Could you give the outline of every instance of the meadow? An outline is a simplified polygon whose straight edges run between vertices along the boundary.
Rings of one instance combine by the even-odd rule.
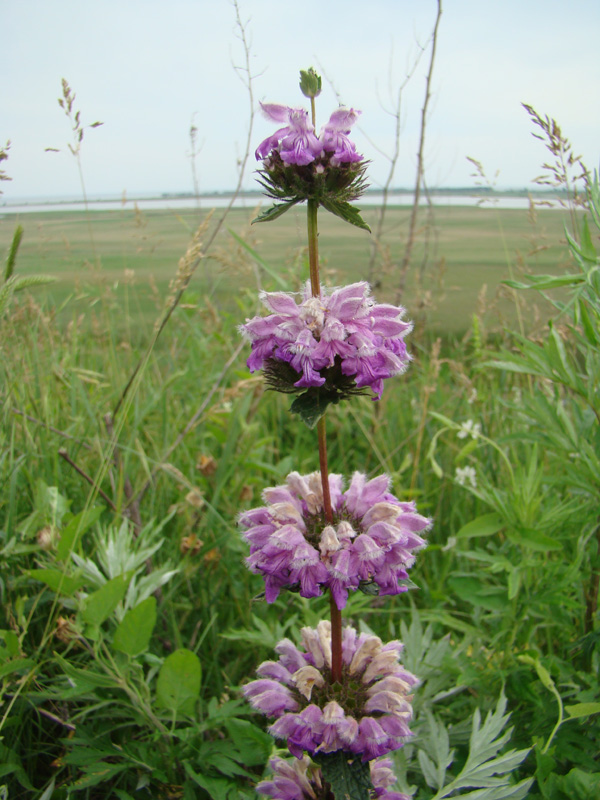
[[[8,249],[17,223],[25,230],[14,264],[14,276],[52,275],[58,280],[9,295],[0,319],[0,602],[0,798],[67,798],[251,798],[274,746],[263,722],[240,697],[240,688],[283,636],[296,637],[300,625],[314,625],[326,612],[327,598],[308,600],[289,592],[268,606],[260,598],[263,582],[243,565],[247,550],[235,525],[240,512],[259,504],[261,489],[281,483],[289,471],[310,472],[315,464],[315,435],[288,413],[289,398],[265,390],[260,374],[249,374],[236,326],[257,312],[258,289],[298,288],[307,277],[304,211],[289,212],[276,225],[250,225],[252,210],[232,210],[209,251],[187,249],[199,220],[197,212],[58,212],[0,217],[0,250]],[[404,664],[422,680],[414,698],[416,737],[393,755],[401,789],[419,800],[459,797],[471,800],[596,800],[600,795],[600,632],[598,620],[600,561],[600,284],[596,251],[600,192],[592,184],[588,212],[567,211],[440,207],[423,212],[403,303],[416,326],[408,341],[413,361],[406,375],[388,382],[381,402],[361,397],[328,411],[330,470],[349,476],[355,470],[390,475],[394,493],[434,520],[427,549],[418,554],[408,593],[388,598],[352,595],[343,616],[376,635],[405,642]],[[324,279],[331,286],[369,277],[378,301],[394,300],[406,238],[408,209],[389,207],[373,261],[369,236],[322,212],[319,243]],[[181,288],[182,300],[162,328],[169,302]],[[375,229],[377,209],[366,209],[365,218]],[[201,256],[193,277],[189,251]],[[220,211],[205,223],[205,242]]]
[[[482,207],[434,207],[424,212],[414,256],[415,269],[410,274],[404,301],[411,319],[416,320],[426,312],[428,329],[441,333],[463,334],[471,325],[471,315],[494,305],[496,328],[514,320],[514,301],[499,292],[502,280],[524,272],[546,272],[556,266],[563,269],[569,261],[564,248],[564,227],[569,218],[565,212],[532,206],[530,212]],[[112,287],[116,298],[124,301],[126,284],[136,283],[134,304],[129,310],[136,322],[153,322],[157,308],[151,299],[150,284],[162,296],[174,276],[176,266],[203,214],[195,211],[143,211],[137,210],[85,211],[30,213],[19,216],[6,213],[0,220],[0,248],[7,249],[18,221],[26,228],[19,254],[19,269],[22,274],[44,273],[57,277],[57,283],[43,290],[57,307],[80,285],[97,283]],[[237,292],[256,291],[256,266],[248,252],[235,243],[230,231],[243,238],[274,271],[289,278],[297,288],[303,280],[302,262],[306,257],[305,217],[301,208],[294,209],[274,225],[250,225],[259,208],[232,209],[209,257],[194,279],[193,292],[208,299],[219,309],[232,310]],[[349,226],[347,230],[328,214],[320,222],[320,257],[329,285],[370,278],[382,299],[392,299],[396,289],[394,273],[402,257],[410,209],[392,206],[386,210],[382,251],[377,253],[377,266],[369,269],[374,239]],[[363,217],[375,230],[379,209],[366,206]],[[268,289],[274,279],[263,270],[262,281]]]

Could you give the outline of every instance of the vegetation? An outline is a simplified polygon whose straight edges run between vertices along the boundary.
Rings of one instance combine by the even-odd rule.
[[[274,744],[238,691],[279,639],[326,616],[327,598],[307,600],[287,592],[269,606],[259,601],[263,580],[247,571],[236,517],[292,470],[314,469],[314,435],[289,417],[287,398],[266,391],[261,378],[249,376],[237,325],[257,311],[256,290],[299,287],[308,275],[300,221],[292,210],[275,228],[249,229],[246,211],[231,211],[229,218],[185,213],[95,212],[1,218],[0,242],[7,251],[0,301],[0,799],[252,798]],[[382,599],[351,594],[343,617],[385,639],[405,642],[404,664],[422,680],[415,697],[414,739],[393,755],[401,789],[419,800],[460,797],[464,800],[593,800],[600,795],[600,638],[598,602],[600,583],[600,265],[600,187],[587,176],[587,210],[511,212],[492,209],[429,208],[419,228],[404,209],[366,210],[365,217],[378,232],[372,247],[339,220],[323,218],[320,240],[325,279],[332,285],[364,277],[367,264],[378,301],[394,298],[408,237],[411,259],[402,298],[417,326],[409,341],[414,360],[406,376],[389,383],[380,402],[359,398],[329,413],[329,460],[333,472],[389,473],[396,497],[418,500],[419,511],[434,519],[428,547],[410,572],[416,588],[407,595]],[[568,148],[554,121],[529,112],[550,141],[552,185],[567,187]],[[64,82],[63,101],[75,97]]]

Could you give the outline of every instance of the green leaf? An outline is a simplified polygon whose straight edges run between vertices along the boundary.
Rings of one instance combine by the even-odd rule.
[[[594,714],[600,713],[600,702],[588,702],[586,703],[581,703],[565,706],[565,711],[569,714],[569,718],[573,719],[588,716]]]
[[[34,569],[25,571],[29,576],[45,584],[59,595],[71,596],[84,585],[85,581],[81,576],[69,576],[60,570],[48,568]]]
[[[557,777],[556,782],[557,786],[569,800],[596,800],[600,795],[600,772],[589,773],[579,768],[572,768],[567,775]]]
[[[150,596],[136,606],[127,613],[115,631],[112,645],[114,649],[133,657],[144,651],[148,646],[156,621],[156,600],[155,596]]]
[[[453,577],[448,580],[449,587],[462,599],[472,604],[492,611],[501,610],[505,610],[507,601],[507,590],[502,587],[491,586],[481,582],[478,577],[467,576],[462,577]]]
[[[198,785],[208,793],[209,797],[213,800],[229,800],[231,790],[236,790],[235,784],[225,778],[216,778],[196,772],[186,760],[183,764],[187,775]]]
[[[271,754],[273,743],[272,737],[250,722],[245,720],[234,718],[225,722],[225,726],[231,739],[239,752],[243,764],[249,767],[264,765]]]
[[[11,630],[0,630],[0,642],[4,641],[4,646],[0,646],[0,657],[8,656],[9,657],[13,657],[18,655],[20,651],[19,638],[15,632]]]
[[[0,665],[0,679],[15,672],[26,671],[35,667],[36,663],[32,658],[17,658]]]
[[[560,542],[535,529],[520,527],[517,529],[507,529],[507,535],[510,540],[516,543],[535,551],[541,552],[562,550],[563,546]]]
[[[72,518],[60,533],[60,539],[57,547],[56,556],[58,560],[65,560],[75,548],[82,534],[92,526],[99,518],[104,510],[103,506],[99,506],[79,513]]]
[[[201,680],[201,664],[196,654],[186,648],[181,648],[170,654],[165,660],[159,672],[157,683],[157,706],[171,710],[175,715],[179,712],[190,714],[194,712],[196,702],[199,696]]]
[[[508,574],[508,596],[509,600],[514,599],[518,594],[520,586],[521,580],[521,575],[518,569],[513,567]]]
[[[329,405],[338,401],[338,396],[330,393],[317,387],[312,387],[295,399],[290,406],[291,412],[299,415],[304,423],[311,429],[315,427],[318,421],[325,413]]]
[[[370,228],[361,217],[360,210],[347,202],[341,202],[329,199],[321,199],[320,204],[331,213],[339,217],[345,221],[355,226],[365,230],[371,232]]]
[[[274,220],[283,215],[287,211],[300,201],[298,200],[293,200],[287,202],[275,204],[265,211],[259,214],[252,222],[252,224],[262,222],[269,222]]]
[[[0,742],[0,777],[14,773],[21,786],[33,792],[34,788],[31,783],[18,755],[12,750],[4,745]]]
[[[95,626],[101,625],[112,613],[123,598],[131,580],[132,572],[127,572],[110,580],[99,589],[91,594],[86,598],[85,605],[81,615],[84,621],[90,625]]]
[[[588,310],[586,302],[580,296],[578,306],[579,315],[584,333],[588,341],[592,346],[597,347],[600,345],[600,339],[598,338],[597,327],[592,320]]]
[[[466,524],[460,529],[456,535],[457,539],[463,538],[484,537],[490,536],[498,532],[505,526],[502,518],[498,513],[494,512],[480,516]]]
[[[314,755],[313,759],[321,768],[324,779],[330,784],[336,800],[369,800],[369,794],[373,787],[371,782],[369,762],[362,762],[360,757],[343,751],[337,751],[332,753]]]
[[[502,281],[503,284],[516,289],[531,289],[542,290],[572,285],[578,285],[584,282],[584,278],[579,274],[569,274],[560,276],[544,275],[528,275],[529,284],[513,280],[508,280]]]
[[[127,763],[115,764],[100,761],[85,768],[83,776],[79,778],[72,783],[70,788],[77,789],[77,790],[96,786],[110,780],[115,776],[120,773],[131,768],[131,764]]]
[[[54,652],[54,657],[63,671],[76,685],[80,694],[84,694],[95,688],[113,688],[118,685],[117,679],[109,675],[94,672],[88,669],[82,669],[75,667],[72,663],[65,659],[58,653]]]

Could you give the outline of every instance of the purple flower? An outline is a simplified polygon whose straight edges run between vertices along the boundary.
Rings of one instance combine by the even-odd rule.
[[[365,281],[330,291],[322,290],[320,297],[312,297],[308,282],[299,305],[292,295],[281,293],[261,293],[260,300],[272,313],[265,317],[255,316],[240,327],[240,332],[250,341],[252,351],[247,363],[251,372],[268,366],[272,360],[288,363],[297,375],[290,390],[322,386],[329,377],[335,386],[335,371],[354,380],[356,388],[370,387],[377,398],[381,397],[384,380],[404,372],[410,360],[403,337],[412,330],[412,324],[403,320],[404,308],[384,304],[378,304],[369,296],[370,288]]]
[[[331,524],[325,519],[321,477],[317,471],[305,477],[293,471],[288,476],[284,485],[266,489],[262,494],[266,505],[243,513],[238,520],[243,537],[250,544],[250,556],[245,560],[252,572],[262,575],[265,581],[267,602],[274,602],[281,589],[288,587],[298,590],[303,597],[317,597],[326,589],[330,590],[339,609],[345,606],[349,592],[370,584],[382,595],[397,594],[404,591],[407,571],[415,560],[414,552],[425,546],[425,541],[420,535],[432,522],[418,513],[414,503],[400,502],[389,490],[390,478],[384,474],[369,481],[363,473],[355,473],[346,492],[342,491],[342,477],[332,473],[329,478],[333,517]]]
[[[290,761],[277,757],[270,759],[269,766],[273,774],[270,780],[261,781],[256,787],[257,792],[274,800],[314,800],[322,795],[324,785],[321,769],[306,756]],[[382,758],[370,761],[370,775],[376,797],[380,800],[410,800],[410,796],[388,789],[397,780],[391,769],[392,763],[390,758]]]
[[[348,138],[348,134],[361,112],[343,107],[339,108],[331,114],[329,121],[323,127],[318,138],[314,132],[314,127],[309,120],[308,110],[301,108],[294,108],[278,104],[260,103],[261,108],[266,117],[284,125],[260,143],[255,153],[257,160],[267,160],[276,152],[284,163],[304,166],[322,157],[326,157],[332,166],[363,161],[363,157],[356,152],[356,147]]]
[[[333,153],[331,163],[335,165],[342,163],[356,162],[361,161],[363,157],[356,152],[355,145],[349,140],[347,136],[361,112],[341,107],[332,113],[328,122],[322,129],[319,137],[324,151]]]
[[[314,127],[308,118],[308,111],[301,108],[293,108],[281,105],[260,103],[262,109],[266,116],[272,120],[286,124],[262,142],[255,151],[257,160],[267,158],[273,150],[277,150],[282,160],[286,163],[300,165],[307,165],[322,153],[323,147],[314,133]]]
[[[399,660],[402,645],[398,642],[383,643],[378,637],[345,627],[342,637],[342,677],[340,683],[331,684],[331,623],[323,620],[316,629],[302,628],[303,649],[297,648],[285,639],[275,648],[281,655],[279,662],[266,662],[258,668],[258,674],[273,676],[252,681],[242,690],[255,708],[275,719],[269,730],[276,738],[285,739],[290,752],[300,759],[305,751],[311,754],[342,751],[361,756],[363,761],[370,761],[401,747],[406,739],[412,735],[409,726],[412,715],[412,689],[418,682],[416,677],[404,669]],[[281,666],[281,678],[278,686],[276,663]]]

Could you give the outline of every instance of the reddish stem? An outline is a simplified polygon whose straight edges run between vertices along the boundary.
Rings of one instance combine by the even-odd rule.
[[[342,678],[342,617],[341,612],[336,603],[332,593],[330,593],[331,642],[332,656],[331,679],[332,683],[341,682]]]
[[[318,201],[308,199],[307,222],[309,261],[311,291],[313,296],[320,297],[320,287],[318,253],[318,232],[317,223]],[[333,514],[329,483],[325,419],[323,414],[317,424],[319,459],[323,498],[323,507],[326,520],[328,524],[333,524]],[[342,672],[342,621],[341,612],[336,603],[334,597],[330,593],[331,633],[332,665],[331,679],[332,683],[341,682]]]

